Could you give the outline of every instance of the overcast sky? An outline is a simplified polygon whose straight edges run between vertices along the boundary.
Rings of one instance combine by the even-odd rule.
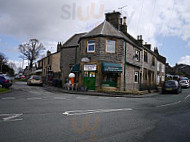
[[[113,11],[114,10],[122,12],[122,16],[127,16],[128,32],[135,37],[141,34],[145,42],[152,44],[152,47],[158,47],[160,53],[166,57],[168,62],[173,66],[176,63],[185,63],[190,65],[190,1],[188,0],[135,0],[68,0],[55,0],[51,1],[43,0],[0,0],[0,52],[3,52],[7,56],[9,60],[13,61],[20,65],[21,59],[19,59],[18,45],[27,41],[32,38],[37,38],[43,43],[45,47],[53,52],[56,52],[56,45],[58,41],[64,42],[71,36],[76,33],[85,32],[89,31],[99,24],[104,21],[105,18],[104,13]],[[124,7],[121,11],[120,7]]]

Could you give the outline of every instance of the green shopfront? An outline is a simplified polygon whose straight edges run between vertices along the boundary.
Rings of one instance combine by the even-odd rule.
[[[102,88],[113,88],[115,90],[120,87],[120,83],[121,79],[122,68],[121,64],[115,63],[103,62],[102,65],[101,69],[102,71]]]

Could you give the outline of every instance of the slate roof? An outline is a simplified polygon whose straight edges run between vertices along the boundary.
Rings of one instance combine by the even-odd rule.
[[[123,39],[137,47],[140,48],[138,45],[128,38],[125,34],[118,30],[111,24],[107,21],[106,20],[99,25],[93,29],[91,31],[80,37],[80,39],[83,38],[95,37],[100,36],[112,37],[119,38]]]
[[[74,47],[78,46],[78,42],[80,37],[86,34],[87,33],[77,33],[79,34],[75,34],[71,37],[63,44],[63,48],[70,47]]]

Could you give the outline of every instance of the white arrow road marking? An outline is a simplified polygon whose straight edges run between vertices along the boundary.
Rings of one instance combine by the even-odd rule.
[[[8,100],[15,99],[15,97],[6,97],[1,99],[5,100]]]
[[[174,105],[181,103],[181,101],[179,101],[177,102],[171,103],[158,106],[155,107],[162,107]]]
[[[88,97],[75,97],[78,99],[88,99]]]
[[[27,98],[27,100],[36,100],[43,99],[38,97],[33,97],[31,98]]]
[[[54,97],[54,99],[67,99],[64,97]]]
[[[109,112],[124,111],[130,111],[133,109],[131,108],[122,108],[120,109],[103,109],[89,110],[82,110],[68,111],[64,112],[63,114],[68,116],[71,115],[83,115],[97,113],[104,113]]]
[[[23,115],[24,114],[0,114],[0,116],[1,116],[5,117],[1,119],[3,119],[3,121],[19,121],[24,119],[22,118],[17,118],[19,117]]]
[[[189,96],[190,98],[190,93],[189,95],[185,97],[185,101]]]

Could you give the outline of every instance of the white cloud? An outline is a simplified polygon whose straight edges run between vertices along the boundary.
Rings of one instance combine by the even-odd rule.
[[[181,58],[178,63],[179,64],[185,64],[190,65],[190,55],[186,55],[188,56],[181,57]]]
[[[181,38],[186,41],[190,42],[190,15],[189,11],[190,7],[189,0],[178,1],[170,0],[167,1],[163,0],[153,0],[149,1],[141,0],[120,0],[116,1],[104,0],[103,1],[99,0],[88,0],[90,1],[82,0],[66,0],[62,1],[58,0],[51,1],[41,0],[24,1],[20,0],[14,0],[16,1],[8,0],[4,1],[0,0],[0,30],[2,35],[8,35],[23,38],[27,40],[31,38],[37,38],[44,43],[45,46],[52,51],[55,51],[56,45],[58,41],[65,41],[71,36],[76,33],[87,31],[91,30],[97,24],[104,20],[104,12],[110,12],[114,10],[120,10],[117,8],[127,5],[123,10],[123,16],[127,16],[128,31],[135,37],[140,34],[143,34],[143,39],[154,46],[158,46],[163,44],[157,41],[156,37],[161,34],[163,36],[177,36]],[[93,5],[95,9],[93,13],[93,11]],[[83,19],[87,16],[86,20]]]

